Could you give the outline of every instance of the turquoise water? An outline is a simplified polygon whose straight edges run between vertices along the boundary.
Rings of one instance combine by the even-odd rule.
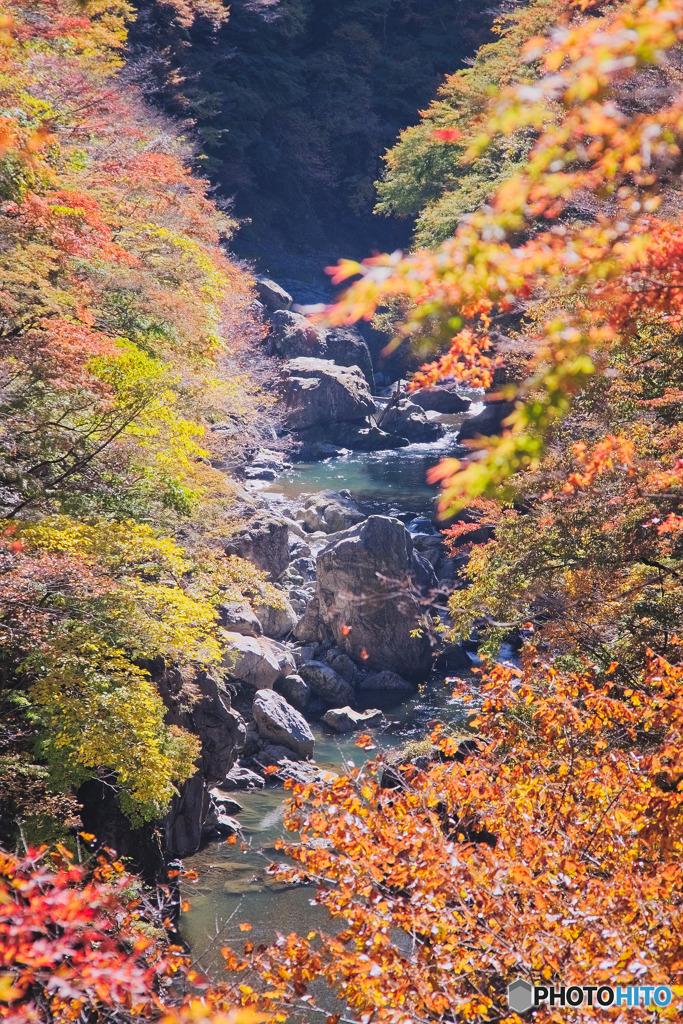
[[[315,889],[307,886],[282,886],[267,873],[268,864],[279,859],[274,842],[286,834],[282,821],[286,792],[276,787],[234,795],[244,809],[236,816],[242,826],[245,850],[239,845],[213,844],[184,862],[200,876],[198,882],[184,887],[183,898],[190,900],[190,909],[182,916],[181,929],[199,969],[219,978],[224,968],[220,948],[228,945],[239,951],[246,937],[255,944],[273,942],[278,934],[305,933],[316,927],[332,930],[326,911],[311,904]],[[455,442],[456,429],[463,417],[442,417],[449,430],[440,441],[383,452],[355,453],[317,463],[299,464],[272,483],[257,487],[272,496],[274,508],[282,498],[290,501],[323,489],[348,489],[365,513],[433,515],[437,488],[426,484],[426,472],[445,457],[462,457],[466,450]],[[443,680],[425,684],[409,701],[392,702],[384,695],[370,697],[372,706],[381,705],[390,724],[386,730],[375,732],[375,741],[380,748],[392,749],[428,735],[434,718],[460,729],[466,729],[469,711],[452,699],[452,686]],[[315,760],[319,766],[340,773],[351,765],[361,765],[368,755],[355,745],[354,736],[332,737],[319,723],[311,724],[316,739]],[[339,1012],[328,992],[321,997],[329,1012]],[[323,1018],[312,1012],[296,1019],[307,1022]],[[253,925],[248,937],[238,929],[243,921]]]
[[[309,886],[286,887],[276,883],[266,871],[270,862],[281,859],[274,847],[277,838],[288,835],[282,823],[283,806],[286,794],[281,787],[233,794],[244,810],[238,815],[247,849],[243,853],[239,845],[213,844],[185,861],[185,866],[198,872],[199,882],[184,887],[183,898],[190,900],[190,909],[182,917],[182,934],[190,945],[197,967],[219,978],[224,966],[220,948],[227,945],[240,950],[246,937],[256,944],[273,942],[279,933],[307,932],[315,926],[330,930],[329,918],[324,910],[309,903],[315,891]],[[394,749],[413,739],[423,738],[429,731],[428,723],[435,719],[465,730],[469,711],[453,699],[451,685],[445,682],[426,684],[408,701],[397,704],[384,701],[385,714],[390,723],[388,730],[375,732],[375,743],[382,749]],[[311,727],[316,738],[315,760],[319,766],[340,774],[348,767],[361,765],[368,755],[355,745],[355,736],[336,737],[325,732],[323,726],[314,722]],[[238,925],[243,922],[252,923],[252,929],[248,936],[241,933]],[[372,704],[376,707],[378,702],[373,694]]]
[[[438,488],[426,483],[427,471],[438,464],[445,457],[462,457],[466,450],[457,443],[455,431],[451,431],[438,441],[425,444],[414,444],[402,449],[368,453],[358,452],[321,462],[300,464],[280,476],[268,489],[293,501],[301,495],[327,489],[348,489],[364,511],[392,514],[404,511],[431,516]]]

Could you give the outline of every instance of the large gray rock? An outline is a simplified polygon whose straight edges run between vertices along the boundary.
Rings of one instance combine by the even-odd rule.
[[[368,420],[361,423],[340,423],[332,424],[326,429],[327,436],[337,444],[342,445],[347,449],[359,451],[379,451],[390,450],[408,446],[411,442],[407,437],[403,437],[387,432]]]
[[[303,757],[310,757],[313,753],[315,740],[307,723],[300,713],[289,704],[283,696],[273,691],[262,691],[255,696],[252,710],[259,734],[265,739],[286,747]]]
[[[236,555],[250,562],[267,573],[273,579],[277,578],[287,567],[289,560],[289,527],[286,521],[269,513],[260,513],[247,523],[239,532],[223,541],[224,550],[228,554]]]
[[[336,364],[347,366],[357,366],[361,371],[371,387],[375,386],[371,354],[366,343],[358,331],[351,327],[338,327],[324,331],[324,338],[328,355]]]
[[[437,385],[409,392],[409,399],[426,411],[434,411],[445,414],[454,414],[467,411],[471,404],[471,400],[460,395],[455,389],[455,385]]]
[[[234,815],[242,812],[244,808],[241,804],[218,786],[211,789],[209,793],[214,803],[224,813],[230,815]]]
[[[296,624],[298,618],[289,600],[283,596],[282,601],[283,606],[278,608],[264,603],[256,603],[255,611],[262,628],[263,634],[268,637],[279,640],[290,634]]]
[[[410,534],[399,520],[382,516],[370,516],[365,522],[342,533],[320,552],[317,559],[318,577],[317,583],[318,615],[340,648],[359,664],[378,669],[388,668],[412,681],[424,680],[431,671],[432,635],[425,596],[438,585],[431,566],[414,549]]]
[[[212,799],[209,810],[203,828],[203,837],[210,840],[216,840],[228,837],[236,834],[240,832],[240,823],[226,812]]]
[[[482,411],[475,416],[465,419],[458,434],[458,440],[475,439],[480,436],[487,437],[502,434],[504,428],[503,424],[515,407],[515,402],[498,400],[488,401]]]
[[[245,724],[240,715],[231,708],[229,694],[208,672],[197,672],[190,681],[180,669],[171,667],[156,675],[155,681],[167,709],[166,718],[168,724],[179,726],[196,735],[201,740],[201,751],[197,773],[182,786],[163,821],[165,852],[171,856],[186,856],[198,850],[202,841],[212,830],[215,808],[209,789],[222,782],[233,765],[238,752],[243,747],[246,734]],[[199,698],[188,710],[186,691],[188,680],[199,692]]]
[[[307,603],[303,614],[297,623],[293,632],[296,639],[304,644],[316,644],[324,639],[324,627],[321,621],[320,611],[318,598],[314,596]]]
[[[349,684],[354,685],[360,674],[358,667],[355,664],[346,654],[332,647],[326,654],[326,663]]]
[[[466,651],[460,644],[452,643],[446,643],[440,652],[435,662],[435,669],[446,674],[454,672],[471,672],[473,664]]]
[[[331,709],[322,716],[322,720],[329,728],[338,733],[346,733],[365,728],[376,728],[385,724],[386,720],[381,710],[373,709],[362,712],[355,711],[351,707],[347,706],[342,708]]]
[[[276,681],[294,672],[296,667],[294,657],[286,648],[272,640],[262,637],[243,636],[235,633],[225,633],[226,639],[229,646],[225,658],[227,671],[232,678],[258,689],[271,689]]]
[[[407,438],[411,443],[423,443],[435,440],[442,436],[444,432],[444,428],[442,424],[429,419],[423,409],[408,399],[402,397],[397,404],[390,405],[385,413],[378,418],[378,425],[386,432]]]
[[[375,385],[370,352],[360,333],[355,328],[345,327],[330,329],[318,328],[302,315],[288,310],[282,309],[273,313],[270,319],[269,331],[266,340],[266,348],[269,353],[289,360],[301,357],[307,357],[328,359],[340,366],[356,366],[364,376],[371,388]]]
[[[263,631],[259,619],[247,602],[219,605],[217,609],[221,626],[230,632],[248,636],[260,636]]]
[[[305,711],[310,701],[311,689],[301,676],[296,674],[292,674],[284,678],[279,684],[279,689],[288,702],[299,711]]]
[[[378,672],[370,673],[363,677],[358,684],[360,690],[372,690],[383,691],[391,693],[405,693],[412,692],[415,688],[413,684],[395,672],[390,670],[383,670]]]
[[[310,496],[305,500],[303,508],[297,511],[297,519],[304,522],[313,531],[321,531],[327,534],[342,531],[363,521],[365,517],[351,497],[350,492],[346,491],[337,492],[330,490],[325,490]]]
[[[311,762],[297,762],[290,759],[282,759],[277,762],[277,771],[270,777],[282,783],[289,781],[298,784],[309,785],[314,784],[331,784],[338,778],[337,774],[322,768]]]
[[[264,788],[265,784],[263,777],[251,770],[241,765],[234,765],[220,784],[220,788],[229,792],[250,790]]]
[[[354,688],[329,666],[321,662],[312,661],[300,667],[299,674],[309,686],[311,691],[326,702],[337,705],[350,702],[354,697]]]
[[[321,332],[302,315],[285,309],[272,313],[266,344],[269,353],[288,360],[300,357],[329,358],[326,341]]]
[[[290,575],[293,573],[305,582],[315,581],[316,573],[315,559],[311,556],[294,558],[290,564]]]
[[[285,456],[279,452],[268,449],[260,449],[251,456],[250,464],[244,470],[244,477],[249,480],[262,480],[273,481],[285,468],[291,468],[291,464],[286,462]]]
[[[293,300],[291,295],[283,288],[278,284],[269,278],[264,277],[257,279],[256,286],[257,294],[260,301],[269,311],[283,310],[288,310],[292,306]]]
[[[367,381],[357,367],[342,367],[328,360],[300,357],[283,364],[280,405],[286,427],[295,430],[325,426],[331,423],[362,420],[374,411],[375,407]]]

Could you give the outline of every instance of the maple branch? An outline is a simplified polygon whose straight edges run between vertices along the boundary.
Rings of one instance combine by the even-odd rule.
[[[49,483],[49,489],[53,489],[65,480],[72,476],[90,462],[111,443],[133,422],[148,403],[148,398],[140,407],[123,422],[117,430],[89,454],[81,459],[59,476]],[[10,519],[15,517],[20,511],[34,503],[41,495],[35,494],[28,497],[6,514],[6,518]]]

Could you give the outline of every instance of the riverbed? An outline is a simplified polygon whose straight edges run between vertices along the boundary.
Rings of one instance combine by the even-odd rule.
[[[273,942],[279,933],[304,932],[329,925],[326,912],[311,903],[313,887],[281,885],[267,873],[268,864],[279,859],[274,843],[286,833],[282,820],[286,793],[280,785],[233,794],[243,809],[236,815],[242,830],[243,844],[212,844],[185,861],[186,868],[197,871],[198,882],[184,887],[183,896],[191,905],[182,916],[181,931],[200,970],[219,977],[224,963],[219,949],[229,944],[238,949],[245,938],[238,926],[247,921],[253,926],[248,938],[256,944]],[[273,482],[252,484],[277,511],[278,506],[324,489],[348,490],[365,514],[399,515],[404,521],[416,516],[433,518],[437,489],[426,482],[427,471],[445,457],[462,457],[467,451],[455,440],[463,416],[441,417],[447,431],[438,441],[387,451],[365,453],[355,452],[321,462],[297,464]],[[471,711],[453,698],[451,684],[444,678],[432,678],[408,700],[372,694],[372,706],[381,706],[389,725],[373,735],[378,748],[392,750],[428,736],[433,719],[464,732]],[[368,755],[356,745],[354,735],[333,735],[318,721],[310,725],[316,739],[315,760],[320,767],[338,773],[363,763]],[[478,412],[481,406],[474,405],[470,414]]]

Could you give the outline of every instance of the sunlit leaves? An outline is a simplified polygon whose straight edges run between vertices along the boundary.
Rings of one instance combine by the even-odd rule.
[[[541,74],[530,82],[517,66],[518,81],[509,81],[500,69],[498,85],[483,102],[478,134],[463,159],[476,162],[503,140],[526,133],[532,141],[525,161],[502,181],[491,176],[492,193],[485,204],[462,219],[454,235],[432,252],[423,249],[406,258],[374,257],[353,268],[360,276],[330,313],[336,323],[371,316],[378,307],[400,295],[409,305],[399,336],[410,341],[425,334],[450,351],[421,372],[416,383],[432,383],[442,375],[488,387],[492,380],[491,318],[532,310],[526,341],[534,373],[520,390],[521,403],[512,425],[513,434],[490,444],[477,465],[460,466],[450,482],[444,508],[454,508],[472,494],[491,496],[517,472],[535,469],[546,450],[548,435],[610,353],[655,316],[672,329],[678,329],[682,318],[678,222],[660,213],[671,177],[680,161],[683,106],[674,74],[669,74],[661,102],[654,106],[642,98],[632,109],[620,101],[630,88],[640,91],[645,67],[667,64],[667,52],[679,41],[682,11],[679,0],[654,5],[627,0],[589,18],[569,18],[554,32],[532,41],[526,59],[541,62]],[[433,126],[439,105],[428,115]]]
[[[506,983],[516,977],[582,984],[588,971],[599,982],[635,983],[642,975],[675,985],[680,971],[681,795],[671,782],[683,776],[679,744],[683,715],[681,669],[651,657],[634,687],[607,681],[588,670],[563,675],[548,662],[527,660],[522,672],[498,666],[485,673],[480,686],[460,685],[457,697],[473,696],[478,706],[479,750],[466,756],[451,738],[434,736],[443,760],[422,771],[399,769],[402,785],[382,788],[382,761],[329,784],[298,787],[286,823],[302,837],[285,848],[303,877],[318,880],[317,899],[343,930],[332,935],[284,936],[273,946],[252,954],[248,964],[264,977],[264,984],[295,1005],[321,975],[361,1018],[372,1011],[375,1020],[403,1024],[409,1020],[440,1021],[456,1008],[467,1020],[484,1021],[506,1013]],[[250,986],[233,989],[236,997],[249,1006],[265,1007],[268,1001]],[[555,1021],[553,1008],[541,1008],[537,1019]],[[282,865],[280,879],[294,881],[297,872]],[[646,746],[636,737],[643,728],[651,738]]]
[[[127,3],[51,1],[43,5],[13,5],[11,17],[0,16],[0,342],[0,504],[3,520],[0,542],[0,643],[3,677],[31,720],[50,785],[66,791],[91,775],[106,774],[132,818],[158,818],[183,781],[194,773],[199,752],[197,739],[164,723],[166,710],[148,669],[149,663],[174,664],[188,676],[223,662],[224,643],[215,612],[219,601],[274,596],[259,572],[237,559],[227,559],[201,535],[224,525],[232,494],[230,480],[209,463],[246,443],[255,389],[239,353],[260,330],[250,310],[251,278],[225,256],[220,244],[234,226],[209,197],[209,183],[192,173],[193,153],[175,130],[147,108],[137,87],[116,78],[132,9]],[[226,13],[217,2],[170,4],[185,27],[198,13],[219,22]],[[168,538],[192,515],[196,522],[191,556]],[[235,431],[213,432],[212,424],[236,423]]]

